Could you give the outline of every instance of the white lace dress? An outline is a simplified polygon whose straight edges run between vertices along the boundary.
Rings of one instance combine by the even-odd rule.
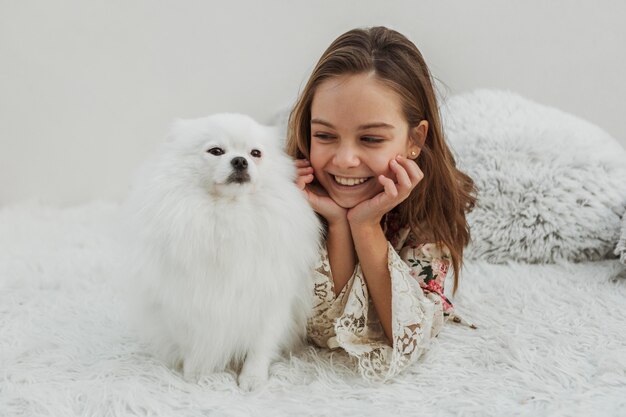
[[[392,322],[393,348],[385,334],[369,294],[359,263],[355,267],[354,273],[336,298],[332,276],[326,248],[322,249],[320,259],[314,274],[314,311],[307,325],[308,336],[318,346],[332,349],[341,348],[358,360],[358,367],[364,378],[375,380],[386,380],[396,375],[403,369],[416,361],[429,346],[432,339],[438,335],[445,321],[450,320],[476,328],[456,314],[451,303],[444,294],[444,284],[450,265],[450,252],[445,246],[439,247],[433,243],[418,243],[409,227],[394,227],[394,213],[389,213],[382,225],[388,239],[388,266],[391,278],[392,294]]]

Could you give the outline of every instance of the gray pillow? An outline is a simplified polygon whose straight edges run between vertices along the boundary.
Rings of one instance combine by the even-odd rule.
[[[626,210],[626,150],[606,132],[588,122],[559,110],[535,103],[511,92],[488,90],[477,91],[452,97],[441,108],[444,128],[459,168],[474,179],[479,190],[477,206],[468,216],[472,240],[466,251],[468,258],[481,258],[497,264],[511,260],[534,263],[597,260],[612,256],[616,243],[620,237],[620,219]]]

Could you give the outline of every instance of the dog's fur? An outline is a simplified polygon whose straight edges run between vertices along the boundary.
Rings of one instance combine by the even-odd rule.
[[[315,260],[319,255],[320,223],[302,193],[294,184],[295,168],[292,161],[282,151],[276,129],[260,125],[246,115],[223,113],[193,120],[180,120],[174,123],[170,139],[139,172],[126,206],[130,222],[129,231],[135,238],[135,250],[130,255],[134,264],[133,293],[141,328],[148,331],[151,344],[170,366],[180,368],[187,380],[196,380],[203,375],[242,365],[238,380],[243,389],[252,389],[267,381],[270,362],[283,352],[296,348],[306,335],[306,318],[310,315],[313,290],[311,278]],[[253,156],[253,149],[262,152],[260,157]]]

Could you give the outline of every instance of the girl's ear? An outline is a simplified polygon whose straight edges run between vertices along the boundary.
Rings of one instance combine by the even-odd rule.
[[[410,138],[407,155],[407,158],[412,159],[416,159],[424,145],[426,140],[429,125],[427,120],[423,120],[416,126],[410,129]]]

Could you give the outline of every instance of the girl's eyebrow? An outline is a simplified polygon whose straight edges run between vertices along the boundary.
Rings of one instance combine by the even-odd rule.
[[[370,123],[362,125],[358,127],[358,130],[364,130],[370,128],[384,128],[393,129],[394,127],[395,126],[385,123],[381,122],[377,122],[375,123]],[[318,118],[315,118],[311,120],[311,124],[320,124],[334,129],[335,128],[332,124],[328,122]]]

